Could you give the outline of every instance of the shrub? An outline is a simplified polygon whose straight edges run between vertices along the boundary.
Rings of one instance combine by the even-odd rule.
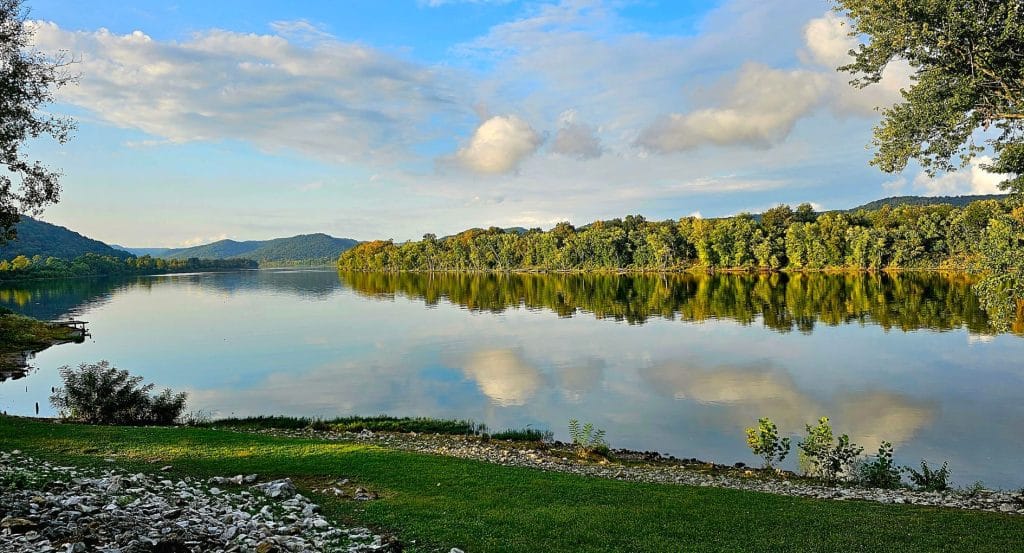
[[[821,417],[816,426],[806,425],[808,436],[798,444],[805,471],[809,475],[818,477],[830,484],[837,482],[842,476],[848,475],[851,464],[862,453],[863,448],[851,443],[848,436],[844,434],[837,439],[833,437],[833,432],[828,417]]]
[[[147,424],[166,425],[173,424],[182,414],[188,396],[184,393],[175,393],[168,389],[155,396],[151,396],[152,384],[142,384],[142,377],[132,376],[128,371],[112,367],[106,360],[95,364],[82,364],[77,368],[62,366],[59,370],[65,386],[56,390],[50,399],[52,405],[60,412],[62,417],[92,424]]]
[[[876,456],[860,465],[858,472],[858,476],[860,484],[867,487],[890,489],[899,488],[901,481],[901,470],[893,463],[893,447],[891,443],[883,441],[880,446]]]
[[[537,429],[528,427],[520,429],[508,429],[504,431],[491,434],[488,436],[495,440],[505,440],[525,442],[549,442],[553,440],[553,433],[549,431],[544,431]]]
[[[780,439],[776,424],[768,418],[760,418],[758,422],[758,428],[746,428],[748,445],[753,453],[763,458],[765,469],[772,469],[776,462],[781,463],[786,457],[790,449],[790,441],[788,437]]]
[[[586,459],[596,455],[603,457],[607,456],[609,452],[609,446],[604,439],[605,431],[600,429],[595,429],[592,423],[586,423],[581,427],[579,421],[572,418],[569,422],[569,428],[572,444],[576,451],[578,457]]]
[[[920,472],[908,466],[903,468],[908,472],[908,477],[911,481],[919,490],[926,491],[942,491],[948,489],[948,480],[949,474],[948,465],[948,461],[943,463],[942,467],[937,470],[932,470],[926,461],[922,460],[920,466],[922,467]]]

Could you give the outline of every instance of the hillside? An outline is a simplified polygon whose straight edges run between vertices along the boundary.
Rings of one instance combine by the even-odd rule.
[[[335,260],[339,255],[357,244],[356,240],[333,237],[320,233],[261,241],[245,241],[223,240],[205,245],[188,248],[168,250],[159,256],[168,259],[183,259],[193,257],[205,259],[244,258],[265,262],[281,262],[307,260]]]
[[[116,249],[102,242],[91,239],[66,228],[41,221],[23,215],[17,226],[18,239],[0,246],[0,259],[9,260],[21,254],[31,258],[36,255],[72,260],[88,253],[115,257],[123,259],[133,256],[130,253]]]
[[[922,196],[897,196],[877,200],[846,210],[850,212],[861,210],[874,210],[879,209],[886,205],[894,207],[900,205],[926,205],[949,204],[955,207],[962,207],[975,201],[988,200],[1000,200],[1006,198],[1006,194],[998,194],[996,195],[974,195],[952,196],[936,196],[932,197]]]

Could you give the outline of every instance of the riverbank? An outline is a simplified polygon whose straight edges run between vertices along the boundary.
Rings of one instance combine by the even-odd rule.
[[[23,377],[29,369],[29,360],[36,354],[52,346],[84,340],[85,334],[84,330],[61,325],[57,325],[4,311],[0,308],[0,382]]]
[[[1024,539],[1024,517],[995,513],[860,501],[830,501],[708,486],[634,482],[404,450],[395,443],[333,440],[322,437],[292,437],[200,428],[153,428],[95,427],[4,417],[0,419],[0,450],[19,449],[46,461],[83,467],[107,467],[151,473],[169,465],[168,477],[201,479],[238,474],[257,473],[268,479],[291,478],[302,492],[322,506],[325,518],[394,532],[409,552],[446,551],[455,546],[469,552],[604,551],[1010,551]],[[362,487],[366,500],[353,500]]]
[[[80,330],[61,325],[53,324],[13,313],[0,308],[0,355],[19,353],[27,351],[37,352],[54,345],[75,341],[83,338]]]
[[[670,484],[723,488],[818,499],[872,501],[887,504],[904,504],[986,511],[1024,515],[1024,490],[1012,491],[980,489],[933,491],[918,491],[907,488],[885,489],[850,486],[828,486],[790,472],[775,473],[746,466],[742,463],[726,465],[694,459],[681,459],[652,452],[612,450],[611,460],[582,461],[575,457],[569,444],[482,440],[474,436],[406,433],[340,432],[327,430],[241,429],[258,434],[372,444],[391,449],[477,460],[507,466],[523,467],[631,482]]]

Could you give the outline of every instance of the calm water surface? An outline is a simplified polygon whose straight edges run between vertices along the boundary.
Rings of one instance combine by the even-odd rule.
[[[746,449],[743,430],[761,416],[773,417],[785,431],[796,432],[819,416],[830,415],[836,428],[871,451],[883,440],[893,441],[900,463],[948,460],[958,484],[981,480],[991,486],[1019,489],[1024,483],[1024,338],[992,331],[966,280],[935,275],[885,276],[535,276],[338,274],[331,271],[258,271],[108,280],[66,280],[0,287],[0,304],[48,320],[72,315],[89,321],[93,337],[84,344],[54,347],[38,355],[29,376],[0,383],[0,409],[15,414],[54,414],[47,403],[51,387],[59,385],[56,367],[106,359],[158,384],[190,392],[190,409],[221,415],[282,414],[320,416],[381,414],[473,418],[495,429],[528,425],[551,429],[565,440],[567,419],[578,418],[606,429],[612,445],[726,462],[757,462]]]

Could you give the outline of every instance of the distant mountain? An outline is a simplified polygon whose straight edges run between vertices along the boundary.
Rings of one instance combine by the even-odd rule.
[[[897,196],[873,201],[845,211],[870,210],[874,210],[879,209],[886,205],[894,207],[901,205],[928,205],[949,204],[959,208],[976,201],[987,200],[1000,200],[1006,198],[1006,194],[997,194],[995,195],[974,195],[952,196],[936,196],[932,197],[922,196]]]
[[[148,255],[155,258],[161,256],[170,250],[170,248],[131,248],[115,244],[111,244],[111,247],[131,254],[140,257]]]
[[[72,260],[84,254],[91,253],[125,259],[133,256],[128,252],[116,249],[102,242],[91,239],[64,227],[51,224],[23,215],[17,226],[18,239],[0,246],[0,259],[9,260],[19,255],[30,257],[37,255]]]
[[[329,260],[333,262],[343,252],[358,244],[356,240],[345,238],[337,238],[320,233],[261,241],[245,241],[223,240],[205,245],[166,251],[158,256],[169,259],[184,259],[189,258],[214,259],[239,258],[251,259],[262,262],[280,262],[314,260]]]

